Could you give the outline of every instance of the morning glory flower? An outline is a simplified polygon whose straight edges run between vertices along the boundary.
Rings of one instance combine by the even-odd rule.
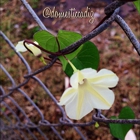
[[[31,44],[27,44],[26,42],[26,47],[36,56],[40,56],[41,54],[41,50],[35,46]],[[26,52],[27,50],[23,44],[24,41],[19,41],[15,48],[17,52]],[[38,45],[39,44],[35,41],[34,43]]]
[[[86,68],[82,70],[73,70],[75,71],[73,75],[70,78],[70,83],[71,87],[65,90],[61,98],[60,99],[59,105],[65,105],[65,110],[68,117],[72,119],[79,120],[89,113],[95,108],[96,109],[102,109],[106,110],[110,108],[112,105],[114,101],[114,95],[113,91],[108,88],[110,88],[115,87],[117,84],[119,79],[116,74],[111,71],[106,69],[102,69],[98,72],[95,70],[91,68]]]

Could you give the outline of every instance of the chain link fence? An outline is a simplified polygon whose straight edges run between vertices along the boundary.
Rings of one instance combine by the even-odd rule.
[[[1,135],[1,140],[24,140],[22,139],[29,140],[47,140],[52,137],[47,135],[55,135],[54,139],[58,139],[63,140],[63,135],[62,137],[63,132],[61,129],[62,126],[68,126],[72,128],[83,140],[87,139],[85,135],[81,131],[79,128],[82,127],[90,126],[94,125],[96,121],[99,122],[103,122],[107,124],[112,122],[113,123],[125,123],[140,124],[140,119],[129,120],[131,119],[125,120],[120,119],[116,120],[111,120],[107,118],[102,114],[100,110],[96,110],[96,114],[93,114],[92,121],[87,123],[75,123],[68,119],[63,108],[57,104],[58,102],[57,100],[49,90],[40,79],[35,76],[35,75],[44,71],[51,67],[56,61],[58,56],[52,56],[52,61],[47,65],[43,67],[36,71],[32,72],[31,68],[27,62],[21,54],[15,51],[15,47],[10,39],[8,39],[6,35],[0,30],[0,35],[14,51],[18,56],[21,60],[28,72],[24,77],[24,82],[17,84],[10,74],[1,63],[0,68],[4,75],[5,74],[7,79],[9,80],[12,85],[7,93],[1,85],[0,87],[0,94],[1,110],[0,108],[1,114],[0,122],[1,128],[0,127]],[[108,17],[105,21],[94,30],[80,40],[69,46],[61,52],[69,52],[77,48],[82,44],[87,41],[96,36],[109,27],[112,22],[117,22],[124,31],[135,48],[138,54],[140,55],[140,44],[133,33],[129,27],[122,18],[118,15],[119,11],[119,7],[126,3],[119,1],[114,1],[109,5],[105,8],[105,12]],[[29,95],[22,90],[22,87],[27,85],[27,83],[31,80],[39,84],[38,85],[37,89],[40,85],[44,91],[51,99],[62,114],[58,122],[54,123],[47,121],[41,110],[35,103]],[[17,93],[21,94],[24,99],[29,102],[30,106],[33,107],[36,113],[39,117],[39,121],[35,122],[32,118],[31,120],[29,116],[21,105],[15,100],[13,94]],[[30,5],[24,0],[20,0],[41,28],[43,30],[47,30],[43,23],[41,21],[32,9]]]

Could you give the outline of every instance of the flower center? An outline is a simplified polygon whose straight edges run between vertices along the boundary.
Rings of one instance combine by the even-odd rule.
[[[79,85],[83,85],[86,81],[88,79],[85,78],[78,82]]]

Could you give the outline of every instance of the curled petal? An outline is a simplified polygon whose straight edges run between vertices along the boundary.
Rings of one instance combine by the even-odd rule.
[[[24,47],[23,42],[25,41],[19,41],[15,48],[17,52],[26,52],[28,50]]]
[[[40,54],[42,53],[40,49],[35,46],[31,44],[26,44],[26,47],[36,56],[42,55]],[[38,45],[37,41],[36,43],[35,41],[34,43]]]
[[[31,44],[26,44],[26,47],[23,45],[23,42],[25,41],[19,41],[15,48],[17,52],[25,52],[28,50],[25,48],[27,47],[35,56],[37,56],[41,55],[41,50],[39,49],[35,46]],[[38,45],[37,41],[36,43],[35,41],[34,43]]]
[[[42,55],[40,54],[42,53],[41,50],[36,47],[32,46],[28,47],[29,51],[30,49],[32,53],[36,56]]]

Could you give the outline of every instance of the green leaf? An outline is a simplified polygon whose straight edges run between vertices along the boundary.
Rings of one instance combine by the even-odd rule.
[[[59,46],[61,51],[63,49],[65,48],[81,38],[82,36],[80,34],[73,32],[63,30],[59,30],[58,34],[59,35],[55,36],[50,33],[46,31],[40,31],[34,34],[33,39],[34,37],[34,40],[38,42],[40,46],[49,51],[53,52],[57,52],[59,50]]]
[[[140,0],[138,0],[134,2],[134,4],[140,15]]]
[[[126,107],[122,108],[122,109],[119,115],[119,119],[134,119],[135,117],[133,110],[129,107]],[[129,116],[129,117],[128,118],[128,116]]]
[[[61,50],[72,44],[77,41],[82,37],[81,34],[74,32],[62,30],[59,30],[58,33],[57,37],[60,45],[60,50]]]
[[[120,139],[123,140],[124,140],[125,137],[128,131],[132,128],[133,124],[120,124],[110,123],[109,125],[111,134],[115,137]],[[124,107],[121,111],[118,117],[118,119],[134,119],[135,117],[134,113],[132,109],[128,107]],[[117,117],[113,117],[115,116],[111,117],[111,119],[117,119]]]
[[[65,55],[67,59],[71,61],[80,51],[82,47],[81,45],[78,49],[73,52],[69,54]],[[68,62],[63,56],[59,56],[59,58],[63,66],[63,70],[65,70],[68,63]]]
[[[81,70],[82,69],[87,68],[91,67],[90,68],[96,69],[98,68],[99,60],[99,53],[97,48],[92,42],[88,41],[89,42],[84,43],[82,47],[81,45],[81,49],[80,51],[71,61],[77,69]],[[73,73],[73,70],[69,64],[68,62],[64,70],[66,74],[70,77]]]
[[[78,33],[67,31],[63,30],[59,30],[58,35],[58,40],[60,45],[60,49],[63,49],[67,47],[65,46],[68,46],[72,44],[80,39],[81,39],[82,36]],[[82,44],[78,49],[73,52],[69,54],[65,55],[67,59],[72,60],[80,51],[82,47]],[[63,56],[59,56],[59,58],[63,66],[63,69],[64,71],[68,62],[67,61]]]
[[[31,32],[34,34],[40,30],[40,27],[39,26],[35,26],[35,27],[31,29]]]
[[[34,37],[34,40],[38,42],[40,46],[49,51],[54,52],[58,51],[58,46],[56,42],[56,37],[52,35],[52,34],[48,32],[43,30],[44,31],[40,31],[34,34],[33,39]]]
[[[46,31],[40,31],[34,34],[33,39],[38,42],[40,46],[47,50],[52,52],[56,52],[60,49],[61,50],[72,44],[80,39],[81,39],[82,36],[78,33],[63,30],[59,30],[57,36],[54,36],[50,33]],[[76,50],[70,54],[65,55],[76,67],[76,68],[81,70],[82,69],[90,67],[94,69],[96,69],[98,68],[99,60],[99,54],[97,49],[95,45],[92,43],[88,41],[82,45]],[[63,66],[63,70],[65,71],[68,76],[71,76],[73,72],[72,68],[71,67],[68,63],[66,59],[62,56],[59,56],[59,58]]]

